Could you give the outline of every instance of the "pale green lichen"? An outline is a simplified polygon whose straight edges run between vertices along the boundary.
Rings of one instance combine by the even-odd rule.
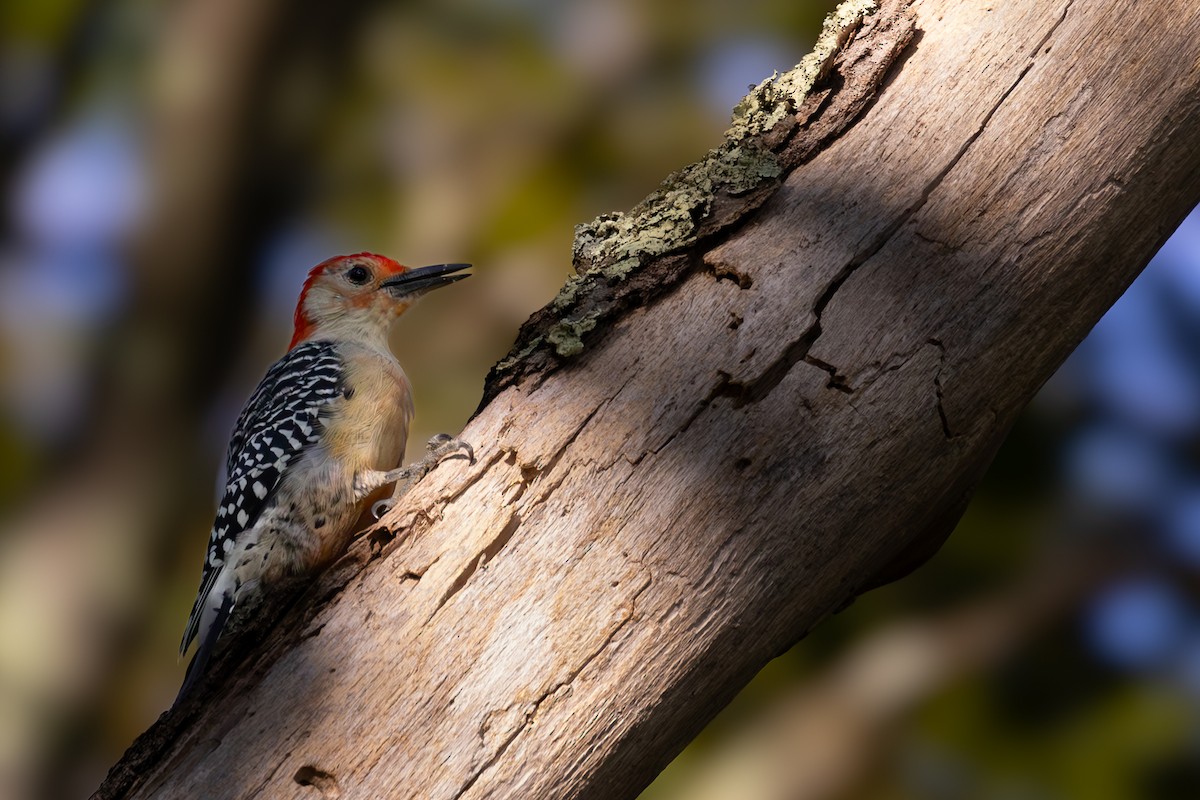
[[[760,135],[770,130],[795,109],[811,90],[815,82],[826,73],[834,58],[857,28],[863,17],[876,11],[878,7],[876,0],[846,0],[827,16],[813,50],[794,68],[782,74],[776,74],[760,83],[735,107],[731,127],[726,133],[727,138],[737,140],[750,136]]]
[[[546,340],[553,345],[558,355],[568,357],[576,355],[583,351],[582,335],[596,327],[597,321],[594,317],[586,317],[578,321],[560,321],[547,333]]]
[[[745,193],[782,174],[782,168],[774,154],[753,141],[711,150],[703,160],[673,174],[654,192],[628,214],[616,213],[603,215],[591,224],[577,226],[573,253],[578,262],[601,265],[595,270],[610,280],[623,280],[647,259],[687,246],[692,242],[697,224],[709,211],[718,188],[734,195]],[[569,307],[592,273],[585,273],[569,280],[553,303],[559,309]]]
[[[718,188],[735,195],[749,191],[783,173],[776,156],[752,139],[769,131],[799,106],[814,84],[823,75],[864,16],[877,10],[877,0],[846,0],[827,17],[814,49],[794,69],[763,81],[738,104],[724,144],[697,163],[669,176],[662,186],[628,214],[604,214],[591,223],[577,227],[574,251],[577,263],[604,267],[615,259],[623,262],[619,277],[627,277],[637,266],[626,263],[629,259],[643,260],[689,245],[697,224],[709,211]],[[582,286],[568,284],[555,302],[557,307],[567,307]]]
[[[563,313],[576,306],[577,301],[601,281],[615,284],[625,280],[651,259],[693,244],[699,225],[711,211],[718,192],[734,195],[747,193],[781,176],[784,170],[777,157],[758,139],[793,114],[859,25],[863,17],[877,10],[876,0],[845,0],[827,17],[814,49],[794,69],[761,82],[737,105],[723,146],[709,152],[703,160],[675,173],[629,213],[606,214],[576,228],[573,252],[579,274],[570,277],[551,305],[555,312]],[[517,354],[500,365],[515,364],[543,342],[549,342],[560,356],[573,356],[583,351],[582,335],[596,327],[600,311],[558,322],[544,337],[538,337]]]
[[[617,262],[601,270],[603,274],[608,279],[617,281],[625,279],[634,270],[639,266],[640,262],[638,258],[634,257],[630,257]]]
[[[496,365],[496,372],[504,372],[514,367],[535,351],[544,341],[543,337],[537,336],[518,352],[507,357]]]
[[[709,179],[713,182],[721,185],[732,194],[740,194],[753,190],[765,180],[773,179],[782,175],[782,167],[773,153],[751,143],[744,143],[721,150],[718,157],[706,163]]]
[[[582,275],[575,274],[568,277],[561,290],[552,302],[552,308],[556,311],[561,311],[569,307],[574,303],[579,291],[588,284],[588,280]]]
[[[691,211],[704,201],[704,193],[695,191],[695,187],[684,184],[677,184],[671,188],[656,193],[649,202],[644,201],[639,213],[623,218],[623,229],[612,247],[608,247],[604,257],[627,260],[660,255],[687,242],[695,228],[695,222]]]

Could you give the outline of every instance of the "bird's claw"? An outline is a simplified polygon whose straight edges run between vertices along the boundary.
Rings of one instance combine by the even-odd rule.
[[[430,455],[429,458],[435,461],[434,466],[444,460],[455,458],[466,458],[470,464],[475,464],[475,456],[473,448],[469,443],[445,433],[438,433],[427,442],[426,448]]]
[[[466,458],[470,464],[475,464],[475,456],[473,448],[469,443],[445,433],[438,433],[426,443],[427,456],[403,470],[405,474],[396,481],[395,489],[390,497],[375,502],[370,509],[374,520],[380,520],[413,485],[439,465],[442,461],[458,458]]]

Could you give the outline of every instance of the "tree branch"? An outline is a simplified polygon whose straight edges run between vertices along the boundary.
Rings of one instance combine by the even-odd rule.
[[[946,535],[1017,412],[1142,267],[1200,196],[1200,10],[1186,0],[979,4],[937,0],[881,0],[879,11],[834,28],[832,55],[818,57],[811,92],[794,72],[756,89],[723,149],[675,177],[629,215],[602,218],[579,232],[575,279],[524,328],[513,355],[492,374],[484,404],[463,434],[481,455],[475,466],[440,468],[315,584],[268,637],[243,637],[193,703],[164,715],[114,770],[97,796],[293,797],[306,785],[326,797],[633,797],[751,675],[857,592],[925,558]]]
[[[807,681],[773,697],[770,706],[759,710],[706,752],[702,763],[692,765],[671,794],[692,800],[725,800],[733,796],[759,800],[830,800],[861,795],[894,754],[908,718],[931,697],[973,673],[995,670],[1031,639],[1077,611],[1085,597],[1128,566],[1128,554],[1114,553],[1104,545],[1087,548],[1080,542],[1051,549],[1010,586],[973,597],[951,609],[892,620],[854,642]]]

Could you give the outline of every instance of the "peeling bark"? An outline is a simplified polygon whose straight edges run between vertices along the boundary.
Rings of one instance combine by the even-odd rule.
[[[98,797],[294,797],[313,789],[327,796],[632,798],[759,667],[861,591],[924,560],[947,534],[1017,412],[1142,267],[1200,196],[1200,13],[1192,2],[1002,3],[884,0],[877,11],[837,27],[814,84],[797,95],[791,77],[755,91],[768,121],[671,181],[628,216],[604,218],[580,231],[576,278],[524,328],[511,356],[491,375],[482,407],[463,433],[480,455],[474,466],[448,465],[432,474],[260,635],[241,637],[193,702],[164,715],[113,770]]]

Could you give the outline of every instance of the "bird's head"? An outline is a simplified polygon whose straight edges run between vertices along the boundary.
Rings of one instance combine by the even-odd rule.
[[[289,349],[314,336],[345,336],[356,339],[385,341],[391,323],[425,293],[469,276],[458,272],[468,268],[470,264],[446,264],[410,269],[387,257],[370,253],[333,257],[312,268],[306,280],[294,314],[295,329]]]

